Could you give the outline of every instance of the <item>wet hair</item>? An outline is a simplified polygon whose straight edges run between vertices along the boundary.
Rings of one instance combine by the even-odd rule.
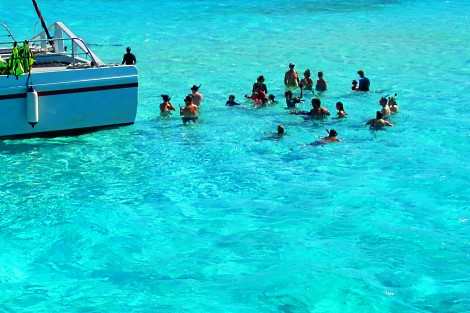
[[[170,101],[170,96],[165,94],[162,94],[161,96],[164,102],[165,101]]]
[[[274,101],[275,100],[275,96],[273,94],[269,94],[268,99],[269,100]]]
[[[289,68],[294,68],[295,66],[295,64],[291,63],[289,64]]]
[[[336,105],[339,110],[344,110],[344,106],[342,102],[337,102]]]
[[[377,111],[376,114],[376,119],[382,119],[383,117],[383,113],[379,111]]]
[[[283,135],[285,133],[285,129],[283,125],[278,125],[277,127],[277,131],[278,135]]]
[[[379,103],[381,106],[385,106],[388,102],[387,98],[383,97],[381,97],[380,101],[379,99]]]
[[[230,94],[228,98],[231,99],[235,100],[235,95],[231,94],[231,96]]]
[[[323,77],[323,73],[324,72],[320,71],[319,70],[318,75],[319,78]]]
[[[311,71],[308,69],[306,69],[304,73],[305,76],[310,76],[311,75]]]
[[[190,102],[192,102],[192,96],[191,95],[187,95],[184,99],[184,101],[185,103]]]
[[[132,50],[130,49],[132,48],[128,47],[127,46],[126,51],[130,52]]]
[[[360,70],[356,73],[361,77],[363,77],[365,74],[363,70]]]
[[[358,81],[357,80],[353,80],[352,83],[352,85],[357,85],[358,83]]]
[[[285,96],[287,99],[288,95],[290,97],[294,96],[293,95],[292,91],[288,90],[285,92]]]
[[[257,79],[258,82],[264,81],[265,79],[263,75],[260,75]]]
[[[311,101],[312,106],[315,107],[319,107],[321,106],[321,102],[320,99],[316,98],[313,98]]]
[[[331,128],[328,132],[329,137],[336,137],[338,134],[336,130],[332,129]]]

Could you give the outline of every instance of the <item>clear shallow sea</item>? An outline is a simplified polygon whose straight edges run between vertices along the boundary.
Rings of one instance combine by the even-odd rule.
[[[76,137],[0,142],[0,312],[245,312],[324,313],[413,312],[462,313],[470,311],[470,113],[470,1],[372,1],[153,1],[41,0],[41,8],[49,23],[60,19],[88,41],[107,62],[119,62],[125,46],[131,45],[138,58],[140,74],[140,101],[137,122],[133,126]],[[331,111],[338,100],[343,101],[349,114],[348,120],[314,123],[286,114],[283,105],[257,110],[247,106],[229,109],[224,106],[227,94],[234,93],[241,99],[259,73],[266,76],[269,90],[281,99],[283,74],[289,62],[296,62],[298,69],[324,70],[330,89],[321,99]],[[168,92],[178,105],[191,85],[199,82],[206,97],[200,124],[183,128],[179,119],[161,120],[158,116],[159,94]],[[0,0],[2,17],[20,38],[39,30],[30,1]],[[362,124],[375,113],[379,96],[398,91],[402,113],[392,118],[396,127],[373,134]],[[365,68],[374,91],[367,95],[350,95],[349,86],[358,68]],[[323,147],[304,146],[334,126],[344,143]],[[279,122],[287,126],[287,136],[280,141],[262,140]]]

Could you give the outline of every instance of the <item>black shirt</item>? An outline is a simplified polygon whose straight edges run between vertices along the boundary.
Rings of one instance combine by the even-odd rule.
[[[136,63],[136,58],[134,54],[130,53],[126,53],[125,55],[124,53],[122,64],[131,65],[137,64]]]
[[[364,77],[363,77],[359,79],[359,83],[358,90],[361,91],[369,91],[370,86],[370,82],[368,78]]]

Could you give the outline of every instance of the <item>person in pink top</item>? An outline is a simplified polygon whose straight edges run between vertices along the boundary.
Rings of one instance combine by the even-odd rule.
[[[191,89],[192,99],[193,104],[199,107],[203,100],[203,96],[199,91],[200,86],[193,85]]]

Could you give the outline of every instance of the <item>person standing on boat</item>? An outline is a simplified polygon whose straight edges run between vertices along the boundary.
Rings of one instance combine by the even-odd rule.
[[[134,65],[137,63],[135,55],[131,53],[131,49],[132,48],[128,47],[126,48],[126,52],[123,57],[122,64],[130,65]]]
[[[203,95],[199,92],[200,84],[199,86],[193,85],[191,89],[192,100],[193,104],[199,107],[203,100]]]

